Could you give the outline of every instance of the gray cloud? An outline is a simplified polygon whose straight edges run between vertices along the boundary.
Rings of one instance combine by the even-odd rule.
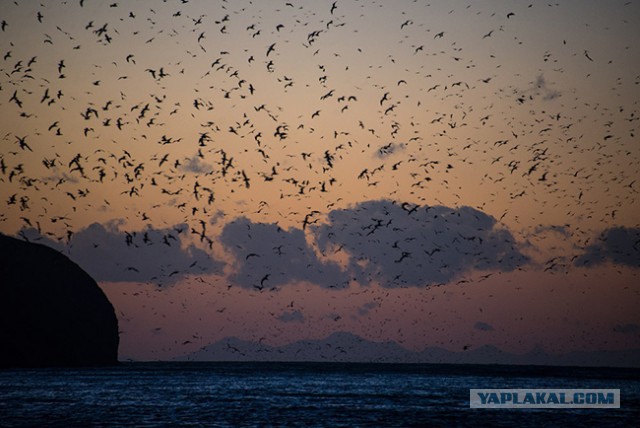
[[[345,288],[352,279],[366,285],[377,281],[385,287],[420,286],[448,283],[473,270],[494,270],[511,271],[529,262],[528,258],[520,252],[511,233],[498,227],[495,218],[470,207],[452,208],[437,206],[431,207],[397,203],[383,200],[365,202],[351,208],[330,211],[327,224],[307,226],[320,251],[327,256],[343,251],[347,257],[346,266],[319,258],[301,228],[283,230],[277,224],[255,223],[246,218],[239,218],[224,226],[219,242],[234,256],[235,264],[230,280],[246,288],[267,289],[295,282],[306,281],[328,288]],[[373,307],[363,307],[361,315],[365,314]]]
[[[475,270],[495,270],[510,271],[529,262],[528,258],[521,253],[509,231],[499,228],[494,218],[470,207],[418,206],[382,200],[362,203],[350,208],[330,211],[327,224],[307,226],[307,230],[323,254],[346,253],[346,265],[320,258],[300,227],[284,230],[272,223],[255,223],[243,217],[226,224],[219,238],[221,244],[235,257],[229,280],[245,288],[267,289],[301,281],[307,281],[325,288],[345,289],[352,280],[364,285],[377,281],[384,287],[420,286],[442,284],[459,279],[467,272]],[[95,223],[75,233],[67,245],[39,235],[34,229],[22,231],[22,235],[32,240],[38,240],[65,253],[98,281],[134,281],[172,284],[186,275],[221,272],[223,265],[200,248],[185,243],[189,229],[186,225],[178,225],[171,228],[136,231],[123,231],[118,223],[112,222],[105,225]],[[358,309],[358,316],[365,315],[376,306],[364,306]]]
[[[47,245],[64,253],[85,270],[97,281],[126,282],[124,281],[150,282],[169,285],[188,274],[211,273],[221,271],[222,263],[213,259],[204,251],[192,245],[182,245],[188,229],[186,225],[180,225],[165,229],[149,229],[128,232],[119,230],[117,223],[111,222],[105,225],[95,223],[75,233],[66,245],[42,236],[34,229],[23,230],[20,234],[32,241]]]
[[[550,101],[555,99],[561,96],[560,91],[551,87],[547,81],[543,74],[539,74],[536,78],[531,87],[525,92],[529,95],[537,96],[541,96],[544,101]]]
[[[302,312],[298,310],[294,310],[289,312],[284,312],[276,318],[279,320],[283,322],[303,322],[304,320],[304,316]]]
[[[570,237],[571,233],[569,229],[566,225],[538,225],[535,229],[535,233],[538,234],[548,232],[553,232],[561,235],[565,237]]]
[[[368,314],[372,309],[374,309],[380,305],[376,302],[374,301],[363,304],[361,307],[358,308],[357,312],[358,316],[364,316]]]
[[[376,152],[376,158],[385,158],[394,154],[404,151],[405,147],[404,143],[397,144],[393,142],[386,143],[388,144],[380,146]]]
[[[481,331],[493,331],[494,329],[495,328],[491,325],[487,323],[478,321],[474,324],[474,328]]]
[[[236,261],[236,272],[232,274],[230,279],[239,285],[248,288],[269,288],[279,286],[298,281],[308,281],[326,288],[345,288],[348,284],[348,276],[341,270],[339,265],[333,262],[325,262],[319,259],[314,251],[307,242],[303,230],[294,228],[289,230],[283,230],[277,224],[261,223],[254,223],[243,217],[225,225],[220,238],[222,244],[233,254]]]
[[[634,267],[640,267],[640,228],[613,227],[605,230],[599,237],[596,243],[586,247],[585,252],[575,260],[574,264],[578,266],[594,266],[609,262],[616,264]]]
[[[504,271],[511,271],[529,262],[528,258],[520,252],[510,231],[498,228],[495,218],[470,207],[450,208],[442,206],[419,206],[382,200],[364,202],[352,208],[332,211],[329,215],[329,223],[312,227],[320,250],[324,252],[345,251],[350,257],[348,271],[361,283],[367,284],[377,280],[383,287],[421,286],[447,282],[459,278],[467,271],[498,269]]]
[[[204,162],[198,157],[195,157],[186,159],[183,165],[180,166],[181,170],[186,172],[198,174],[202,174],[211,173],[214,167]]]

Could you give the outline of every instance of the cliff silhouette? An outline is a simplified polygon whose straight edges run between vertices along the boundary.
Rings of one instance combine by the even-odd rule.
[[[0,367],[37,367],[110,365],[117,363],[117,356],[119,339],[117,319],[112,305],[94,280],[77,265],[61,253],[44,245],[26,242],[0,234]]]

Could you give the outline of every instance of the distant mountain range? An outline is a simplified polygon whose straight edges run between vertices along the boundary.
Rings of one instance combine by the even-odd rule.
[[[457,364],[487,364],[612,367],[640,367],[640,349],[617,351],[580,351],[559,355],[547,354],[540,346],[525,354],[512,354],[489,345],[456,352],[437,347],[429,347],[420,352],[411,351],[394,342],[373,342],[347,332],[336,332],[323,339],[317,340],[303,340],[276,347],[232,337],[228,337],[202,348],[195,352],[176,358],[179,361],[280,361],[299,362],[308,361],[353,362],[410,363]]]

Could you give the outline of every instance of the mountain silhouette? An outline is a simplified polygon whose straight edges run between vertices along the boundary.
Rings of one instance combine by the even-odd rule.
[[[26,242],[0,234],[0,367],[92,366],[116,364],[119,340],[117,319],[113,307],[97,284],[88,274],[62,254],[44,245]]]
[[[302,340],[278,347],[244,340],[234,337],[228,337],[206,346],[195,352],[176,358],[181,361],[273,361],[308,362],[325,361],[329,362],[394,363],[463,364],[539,365],[544,366],[625,367],[639,367],[640,349],[617,351],[578,351],[560,355],[549,354],[539,346],[524,354],[509,353],[491,345],[486,345],[459,351],[452,351],[437,347],[428,347],[419,352],[411,351],[392,341],[382,342],[373,342],[348,332],[336,332],[323,339]]]

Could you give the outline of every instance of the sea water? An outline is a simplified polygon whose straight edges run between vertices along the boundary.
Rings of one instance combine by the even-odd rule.
[[[453,426],[638,426],[640,411],[640,370],[630,369],[462,365],[318,363],[122,363],[116,367],[72,369],[22,369],[0,370],[0,426],[83,426],[208,426],[259,427],[266,426],[339,427],[378,426],[386,427]],[[470,409],[468,390],[472,388],[585,388],[620,389],[621,409]]]

